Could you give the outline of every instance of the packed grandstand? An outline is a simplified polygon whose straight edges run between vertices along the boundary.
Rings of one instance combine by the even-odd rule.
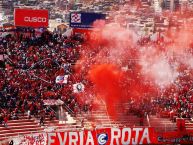
[[[86,88],[92,89],[94,85],[87,77],[87,73],[88,69],[85,68],[81,73],[78,72],[76,62],[80,59],[82,54],[93,57],[99,53],[88,50],[91,49],[96,50],[79,35],[73,35],[67,38],[68,37],[55,33],[51,33],[45,30],[38,38],[33,32],[28,33],[27,31],[21,30],[13,35],[8,35],[0,39],[1,47],[1,53],[6,57],[4,62],[1,66],[1,87],[1,98],[1,111],[0,119],[2,135],[1,136],[2,139],[8,138],[13,135],[17,135],[20,134],[16,132],[11,134],[12,128],[18,129],[14,125],[14,120],[18,120],[24,121],[28,119],[40,120],[41,125],[52,126],[52,120],[59,122],[59,117],[53,107],[45,105],[45,100],[60,100],[64,102],[63,107],[68,111],[70,110],[71,115],[77,120],[77,128],[84,127],[85,122],[91,121],[90,126],[99,126],[106,123],[94,117],[94,112],[101,109],[97,106],[104,106],[102,105],[96,104],[96,99],[92,98],[92,97],[86,100],[79,99],[73,89],[73,83],[82,82]],[[180,75],[174,79],[176,79],[174,83],[162,91],[162,92],[155,90],[148,92],[149,89],[142,92],[140,99],[136,96],[127,98],[127,102],[111,102],[110,98],[108,98],[110,104],[118,105],[119,111],[124,112],[120,115],[126,119],[124,123],[119,118],[113,117],[111,110],[110,123],[106,126],[128,126],[143,126],[149,126],[154,117],[161,121],[163,117],[175,125],[177,118],[183,118],[186,122],[186,124],[192,124],[192,105],[193,101],[192,92],[192,69],[183,64],[180,64]],[[125,75],[132,76],[129,81],[123,82],[127,85],[134,82],[137,87],[144,86],[144,82],[136,81],[142,74],[138,73],[136,60],[130,58],[127,62],[128,67],[125,71]],[[158,47],[162,47],[160,41],[154,42],[147,38],[139,41],[137,47],[141,47],[148,44],[148,46],[152,45]],[[56,77],[64,75],[69,75],[67,83],[56,83]],[[149,88],[153,85],[151,82],[145,81]],[[164,131],[171,127],[170,123],[167,127],[163,125]],[[22,132],[22,125],[16,124],[18,128]],[[134,121],[129,124],[129,118],[135,118]],[[108,107],[107,112],[103,108],[101,114],[108,113]],[[95,44],[100,48],[103,44]],[[174,125],[174,130],[177,130],[177,126]],[[88,59],[87,63],[92,63]],[[112,101],[117,101],[118,99],[111,98],[115,100]],[[116,120],[118,121],[115,123],[111,123]],[[81,97],[88,94],[82,94]],[[159,126],[159,120],[156,125]],[[30,130],[25,133],[30,133]],[[91,65],[84,63],[89,66]],[[106,49],[102,51],[107,51]]]
[[[0,139],[5,145],[7,141],[19,142],[17,138],[22,138],[20,142],[32,141],[33,143],[34,138],[26,137],[28,135],[36,134],[40,135],[47,132],[62,132],[69,131],[94,130],[97,128],[149,128],[153,127],[158,132],[164,133],[168,131],[179,132],[186,132],[182,137],[186,143],[192,142],[192,137],[187,138],[186,133],[193,130],[193,81],[192,56],[193,40],[192,33],[186,29],[175,32],[175,36],[171,36],[170,32],[158,34],[150,36],[138,37],[134,31],[109,24],[105,24],[101,21],[97,21],[94,25],[93,30],[84,30],[85,32],[80,34],[77,29],[69,36],[64,35],[56,32],[49,32],[46,28],[39,29],[38,33],[32,28],[15,27],[10,30],[2,30],[5,32],[12,32],[0,38],[0,58],[1,63],[0,76]],[[165,140],[158,138],[160,142],[170,143],[172,139]],[[147,137],[146,143],[151,143]],[[137,144],[137,141],[132,141],[132,144]],[[184,35],[183,39],[179,38]]]

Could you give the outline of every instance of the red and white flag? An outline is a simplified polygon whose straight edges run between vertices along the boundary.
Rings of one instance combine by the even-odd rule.
[[[59,84],[67,84],[68,80],[68,75],[64,75],[66,76],[57,76],[55,82]]]

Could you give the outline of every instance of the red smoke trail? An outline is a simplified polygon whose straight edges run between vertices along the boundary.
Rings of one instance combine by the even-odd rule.
[[[89,76],[91,80],[95,85],[95,89],[100,97],[106,102],[108,112],[111,116],[115,115],[115,106],[114,108],[115,103],[118,103],[121,99],[121,87],[118,85],[120,84],[119,81],[121,79],[122,75],[121,73],[115,65],[109,64],[100,64],[102,65],[97,65],[93,66],[91,70],[89,72]]]

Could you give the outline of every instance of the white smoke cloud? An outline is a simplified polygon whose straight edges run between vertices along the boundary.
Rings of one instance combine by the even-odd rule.
[[[158,53],[156,49],[156,48],[149,47],[147,48],[146,48],[141,51],[141,55],[140,60],[139,62],[142,67],[142,74],[144,74],[147,78],[152,79],[155,83],[161,87],[164,87],[169,85],[174,82],[176,78],[177,78],[179,74],[177,70],[177,66],[175,65],[172,66],[169,61],[168,59],[169,58],[165,56],[165,53]]]

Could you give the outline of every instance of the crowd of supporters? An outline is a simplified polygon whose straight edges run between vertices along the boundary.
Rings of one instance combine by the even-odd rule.
[[[92,105],[88,104],[81,104],[74,95],[72,85],[77,82],[81,82],[88,83],[84,78],[83,74],[79,76],[73,75],[75,73],[75,69],[73,66],[80,57],[80,46],[83,40],[80,36],[73,36],[69,38],[55,33],[52,34],[46,31],[39,36],[36,36],[35,33],[30,31],[28,34],[16,32],[15,35],[9,35],[3,38],[0,38],[0,54],[4,54],[8,57],[5,62],[5,67],[0,69],[0,124],[4,123],[6,127],[8,119],[19,119],[19,114],[27,113],[30,119],[32,115],[40,118],[40,124],[44,124],[44,119],[46,114],[50,114],[50,119],[54,118],[54,113],[49,111],[45,105],[43,100],[50,99],[61,99],[75,113],[81,110],[87,111],[92,109]],[[130,98],[130,111],[141,116],[148,114],[159,114],[162,116],[172,117],[170,118],[179,117],[191,119],[193,118],[193,74],[192,70],[182,66],[181,69],[181,73],[174,84],[168,88],[162,90],[160,94],[156,96],[152,96],[144,97],[144,99],[137,100],[133,98]],[[58,84],[54,81],[58,75],[69,75],[68,82],[67,84]],[[140,45],[149,44],[149,40],[140,41]],[[131,62],[131,65],[136,64]],[[162,44],[160,47],[164,47]],[[90,56],[92,58],[92,52]]]
[[[156,111],[160,112],[160,115],[164,117],[169,115],[171,118],[171,119],[175,121],[175,118],[186,118],[192,121],[193,117],[193,83],[192,76],[193,78],[193,73],[191,69],[189,70],[185,69],[185,71],[184,69],[179,77],[178,77],[176,83],[171,86],[164,91],[162,95],[153,101],[153,104],[159,106],[159,109]]]
[[[24,32],[15,32],[14,35],[7,35],[6,37],[0,38],[0,54],[6,56],[5,64],[4,68],[0,68],[0,123],[6,123],[10,119],[19,119],[19,113],[22,114],[27,113],[29,118],[33,115],[35,116],[39,116],[41,121],[44,114],[50,114],[50,118],[53,118],[53,112],[47,111],[46,107],[43,100],[50,99],[60,99],[64,101],[73,111],[75,106],[80,106],[77,101],[72,92],[73,92],[72,87],[68,87],[79,79],[74,76],[70,76],[68,79],[68,85],[55,83],[55,80],[58,75],[67,75],[72,74],[74,70],[72,66],[76,61],[79,57],[79,44],[81,43],[82,39],[78,37],[74,36],[70,38],[57,34],[52,34],[47,31],[38,36],[33,32],[27,30]],[[65,64],[70,64],[67,68]]]
[[[132,98],[129,100],[130,106],[130,112],[134,112],[137,115],[141,115],[141,114],[146,116],[147,114],[152,115],[156,115],[159,117],[166,117],[172,119],[170,120],[176,122],[176,118],[183,118],[188,121],[193,122],[193,71],[192,67],[187,65],[188,64],[180,63],[178,67],[179,74],[177,78],[168,86],[163,88],[163,89],[159,88],[157,94],[149,94],[145,96],[141,99],[137,99]],[[141,46],[148,44],[160,49],[163,50],[167,48],[167,44],[163,39],[159,39],[158,41],[154,42],[151,41],[147,38],[140,42]],[[193,46],[190,42],[190,44],[186,51],[192,54]],[[170,44],[172,44],[172,42],[167,42]],[[179,57],[183,57],[183,54],[182,56]],[[175,61],[175,57],[174,60],[172,61]]]

